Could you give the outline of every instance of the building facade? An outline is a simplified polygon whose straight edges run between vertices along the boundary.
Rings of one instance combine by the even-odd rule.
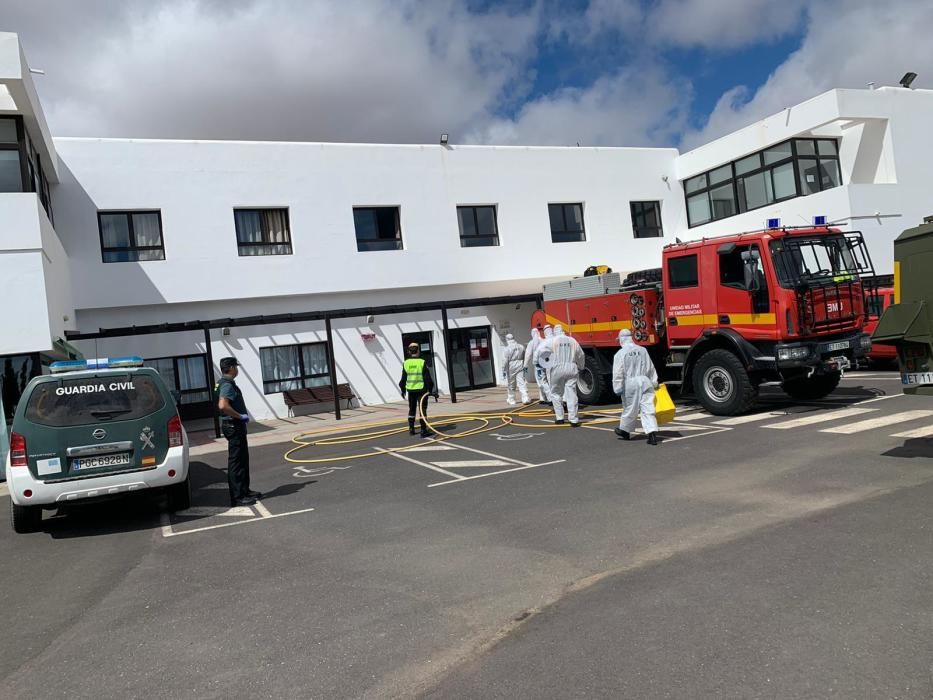
[[[846,230],[863,230],[878,272],[892,271],[892,239],[933,211],[928,192],[931,170],[926,126],[933,122],[933,92],[898,88],[831,91],[690,152],[653,148],[565,148],[52,138],[15,34],[0,34],[0,289],[6,323],[0,342],[5,410],[9,413],[25,380],[56,358],[141,355],[174,383],[188,416],[210,415],[210,383],[220,357],[234,355],[242,362],[241,381],[249,408],[258,419],[288,416],[283,391],[346,383],[362,405],[397,400],[403,346],[416,340],[432,359],[442,393],[482,388],[500,382],[500,350],[508,331],[524,343],[542,284],[581,274],[590,265],[607,264],[620,273],[659,266],[662,245],[674,241],[763,228],[767,219],[779,218],[783,225],[809,224],[817,214]]]

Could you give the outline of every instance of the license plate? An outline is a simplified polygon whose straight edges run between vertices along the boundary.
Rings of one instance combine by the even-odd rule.
[[[902,379],[902,384],[907,385],[920,385],[933,384],[933,372],[923,372],[921,373],[902,373],[901,377]]]
[[[106,455],[95,457],[82,458],[74,459],[70,465],[73,471],[113,466],[126,465],[130,464],[130,457],[129,453],[119,453],[117,454]]]
[[[826,349],[827,352],[831,352],[840,350],[844,350],[848,349],[850,345],[848,341],[840,341],[829,344]]]

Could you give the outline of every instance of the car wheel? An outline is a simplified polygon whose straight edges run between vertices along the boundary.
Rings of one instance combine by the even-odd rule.
[[[188,509],[191,505],[190,486],[190,475],[183,482],[167,487],[168,511],[175,512]]]
[[[22,534],[34,532],[40,528],[42,516],[42,509],[38,506],[21,506],[14,504],[11,499],[11,519],[12,529],[17,533]]]
[[[722,349],[714,349],[704,354],[697,360],[693,373],[693,384],[698,400],[709,413],[716,415],[737,415],[746,411],[753,405],[757,398],[758,391],[738,357],[730,351]]]
[[[577,384],[577,392],[580,403],[587,405],[595,405],[601,403],[610,388],[607,376],[601,373],[598,362],[595,358],[587,356],[585,360],[585,366],[579,373]]]

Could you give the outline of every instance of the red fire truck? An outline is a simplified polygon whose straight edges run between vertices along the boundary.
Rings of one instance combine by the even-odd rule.
[[[708,411],[719,416],[743,413],[755,403],[762,382],[780,382],[786,394],[805,401],[823,397],[837,388],[842,372],[858,363],[871,347],[870,336],[863,331],[867,318],[863,293],[875,273],[862,234],[825,227],[771,229],[669,245],[663,249],[661,268],[631,273],[623,281],[618,274],[596,274],[544,286],[544,308],[534,313],[532,325],[561,324],[585,348],[586,364],[579,381],[580,400],[591,405],[611,397],[611,369],[619,329],[631,328],[635,341],[647,348],[666,384],[680,387],[682,395],[694,395]]]

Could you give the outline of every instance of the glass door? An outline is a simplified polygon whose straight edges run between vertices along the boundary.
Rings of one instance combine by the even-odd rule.
[[[451,349],[452,370],[456,391],[486,388],[495,386],[495,372],[492,354],[491,329],[487,327],[449,329],[448,341]]]
[[[433,333],[429,331],[420,332],[402,333],[402,354],[404,358],[408,359],[408,347],[411,343],[415,343],[419,345],[420,353],[420,357],[424,360],[436,387],[438,386],[438,379],[435,367],[433,347]]]

